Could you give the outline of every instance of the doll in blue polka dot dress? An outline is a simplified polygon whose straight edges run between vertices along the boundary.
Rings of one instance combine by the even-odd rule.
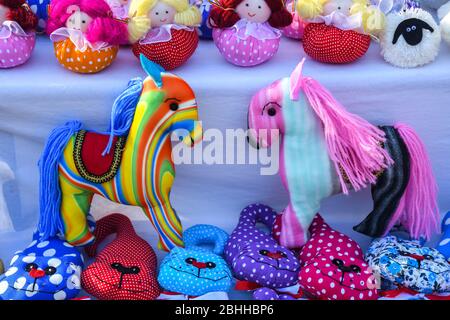
[[[35,232],[32,243],[25,250],[16,252],[11,260],[10,265],[4,274],[0,275],[0,300],[62,300],[75,298],[80,293],[80,276],[83,265],[83,260],[81,254],[77,249],[66,242],[56,237],[51,238],[46,241],[38,242],[39,234]]]
[[[37,31],[40,32],[44,32],[45,30],[48,18],[48,8],[50,4],[50,0],[27,0],[28,3],[32,11],[36,14],[38,18],[38,22]]]
[[[210,225],[195,225],[185,231],[183,235],[185,248],[174,248],[164,259],[161,264],[158,280],[161,287],[165,290],[158,299],[167,300],[228,300],[227,292],[231,289],[232,283],[232,278],[231,271],[222,256],[225,245],[228,240],[228,234],[221,229]],[[207,246],[214,246],[211,248]]]
[[[442,221],[442,235],[440,240],[436,248],[447,260],[450,264],[450,211],[448,212],[447,212]]]

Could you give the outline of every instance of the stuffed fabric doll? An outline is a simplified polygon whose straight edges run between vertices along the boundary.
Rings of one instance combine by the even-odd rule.
[[[95,257],[95,261],[84,270],[81,275],[81,283],[83,288],[89,293],[101,300],[153,300],[159,295],[160,291],[156,278],[156,271],[157,265],[156,256],[152,248],[147,242],[137,235],[129,218],[121,214],[111,214],[99,220],[94,233],[96,238],[94,243],[86,248],[86,253],[91,257]],[[110,243],[96,256],[98,246],[103,242],[105,238],[112,234],[116,234],[116,238]]]
[[[439,293],[450,291],[450,265],[446,260],[444,256],[435,249],[423,246],[417,241],[404,240],[393,236],[387,236],[373,241],[366,254],[366,259],[374,271],[379,273],[385,282],[419,292],[428,294]]]
[[[394,13],[388,14],[386,18],[386,27],[381,37],[380,46],[381,44],[381,53],[384,59],[389,63],[397,67],[408,68],[418,67],[432,62],[438,56],[441,40],[441,36],[439,28],[431,14],[421,9],[411,8]]]
[[[436,249],[446,258],[449,263],[450,263],[450,210],[444,217],[442,221],[442,235]]]
[[[236,289],[241,290],[254,290],[253,297],[259,300],[268,300],[275,299],[292,300],[299,297],[298,286],[298,274],[300,266],[298,259],[293,252],[282,246],[280,246],[271,234],[258,229],[256,225],[259,222],[263,223],[270,231],[273,227],[277,214],[272,208],[262,204],[252,204],[243,209],[240,215],[239,222],[237,226],[231,235],[225,249],[225,257],[228,263],[232,268],[234,276],[240,281],[236,284]]]
[[[36,30],[40,33],[46,32],[45,31],[46,27],[48,18],[48,9],[50,4],[50,0],[27,0],[27,2],[31,9],[36,15],[38,19],[38,22]]]
[[[294,39],[301,40],[303,36],[304,30],[306,26],[306,24],[299,15],[296,10],[296,2],[295,0],[291,0],[286,2],[286,8],[292,15],[293,20],[292,23],[288,26],[283,28],[282,31],[285,36]]]
[[[210,16],[210,22],[213,28],[213,36],[215,44],[224,58],[229,62],[238,66],[247,67],[258,65],[267,61],[275,55],[278,49],[282,32],[278,29],[289,26],[292,22],[292,17],[291,13],[287,11],[282,0],[216,0],[213,5]]]
[[[212,28],[209,21],[209,17],[211,9],[212,6],[210,1],[208,0],[191,0],[191,4],[196,6],[199,10],[202,17],[201,25],[198,29],[199,33],[199,35],[201,39],[210,40],[213,38],[212,35]]]
[[[442,38],[449,46],[450,44],[450,2],[448,2],[441,7],[440,7],[438,11],[438,15],[440,22],[440,29]]]
[[[17,251],[11,260],[9,267],[4,274],[0,276],[0,300],[62,300],[75,298],[80,293],[80,276],[83,265],[83,260],[81,255],[77,249],[66,242],[57,237],[50,238],[45,241],[39,241],[39,234],[36,232],[30,245],[22,251]]]
[[[199,26],[202,20],[201,14],[196,6],[189,4],[188,0],[132,0],[129,15],[147,18],[150,23],[150,27],[144,32],[133,31],[132,39],[134,43],[133,48],[133,52],[138,59],[142,53],[150,60],[157,63],[167,70],[172,70],[184,64],[194,53],[198,45],[198,41],[199,37],[195,27]]]
[[[183,234],[185,244],[184,248],[175,247],[162,261],[158,277],[159,285],[165,290],[158,299],[167,300],[228,300],[227,292],[231,289],[232,281],[231,272],[226,262],[221,256],[228,238],[228,234],[221,229],[210,225],[196,225],[187,229]],[[213,245],[212,249],[204,247],[206,245]]]
[[[115,19],[111,10],[107,3],[103,0],[59,0],[51,3],[49,20],[47,26],[47,32],[54,43],[55,56],[62,66],[71,71],[86,74],[90,74],[99,72],[110,66],[115,59],[119,49],[119,45],[128,43],[128,33],[127,22]],[[135,21],[131,19],[128,25],[134,25]]]
[[[376,36],[384,27],[384,15],[377,7],[372,5],[366,0],[306,0],[297,2],[297,9],[299,14],[308,24],[304,31],[303,42],[304,51],[315,60],[325,63],[340,64],[353,62],[362,57],[367,51],[370,45],[371,40],[370,35]]]
[[[130,2],[130,0],[106,0],[106,1],[110,7],[115,18],[123,20],[125,20],[128,18],[128,14]]]
[[[325,223],[322,217],[318,214],[314,219],[309,230],[311,237],[300,252],[300,259],[302,266],[299,276],[299,281],[301,288],[310,295],[318,299],[325,300],[376,300],[378,296],[376,287],[377,287],[375,278],[368,265],[363,259],[363,253],[358,244],[347,236],[332,229],[329,225]]]
[[[35,45],[35,29],[37,26],[37,18],[28,5],[27,5],[25,0],[0,0],[0,68],[12,68],[23,64],[29,60]]]

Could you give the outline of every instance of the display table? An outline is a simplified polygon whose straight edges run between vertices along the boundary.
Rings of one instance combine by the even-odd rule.
[[[16,179],[5,185],[6,198],[17,233],[0,234],[0,257],[6,259],[16,250],[28,243],[38,215],[38,170],[36,165],[46,139],[52,128],[72,119],[80,119],[89,128],[103,131],[107,128],[112,103],[131,78],[145,75],[137,60],[128,48],[121,50],[115,63],[102,73],[94,75],[79,75],[63,69],[54,58],[52,43],[42,36],[37,42],[36,50],[29,63],[16,69],[0,71],[0,158],[6,161],[15,171]],[[442,212],[450,208],[450,106],[450,51],[444,44],[436,62],[422,68],[403,70],[385,63],[379,54],[379,47],[373,43],[368,54],[359,61],[349,65],[324,65],[308,59],[303,74],[314,77],[327,87],[346,108],[377,124],[392,124],[398,121],[408,123],[416,129],[428,148],[440,189],[439,202]],[[236,67],[225,62],[212,42],[202,42],[189,63],[174,71],[189,83],[197,94],[200,117],[205,128],[228,129],[247,128],[247,107],[252,94],[278,78],[288,75],[304,55],[300,42],[284,39],[275,58],[263,65],[248,69]],[[264,202],[280,210],[287,204],[287,195],[278,176],[261,176],[258,165],[203,165],[179,165],[171,199],[185,227],[198,223],[210,223],[231,231],[236,224],[241,209],[252,202]],[[369,190],[346,196],[337,196],[325,202],[321,212],[334,227],[349,234],[365,246],[370,239],[352,232],[351,227],[361,221],[372,208]],[[121,208],[97,198],[92,209],[95,216],[117,211],[127,211],[138,221],[138,229],[152,245],[156,244],[156,233],[138,208]]]

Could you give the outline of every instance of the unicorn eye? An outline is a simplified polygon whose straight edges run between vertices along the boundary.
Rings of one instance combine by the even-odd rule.
[[[169,106],[172,111],[174,111],[178,110],[179,106],[179,104],[175,102],[171,102]]]
[[[268,115],[272,117],[273,116],[275,116],[277,112],[275,108],[272,107],[268,109]]]

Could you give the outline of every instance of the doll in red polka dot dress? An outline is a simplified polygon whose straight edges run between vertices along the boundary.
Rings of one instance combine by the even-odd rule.
[[[138,59],[142,53],[150,60],[159,64],[166,70],[172,70],[184,64],[194,53],[198,45],[199,40],[199,36],[195,27],[200,25],[202,18],[200,13],[197,7],[189,4],[188,0],[132,0],[129,15],[146,17],[150,23],[149,27],[144,33],[134,32],[133,37],[134,39],[133,52]]]
[[[24,64],[30,58],[35,45],[35,28],[37,27],[38,19],[27,4],[25,0],[0,0],[0,68],[12,68]]]
[[[378,298],[377,291],[377,282],[369,266],[363,259],[363,253],[358,244],[347,236],[333,229],[325,223],[322,217],[318,214],[315,218],[309,230],[311,237],[301,250],[299,258],[302,266],[299,275],[299,284],[307,295],[323,300],[375,300]]]
[[[362,57],[367,51],[370,45],[371,40],[371,36],[377,37],[384,27],[384,14],[375,6],[370,4],[369,0],[305,0],[297,2],[297,10],[299,14],[308,24],[304,30],[303,41],[304,52],[316,60],[324,63],[341,64],[353,62]]]
[[[213,8],[210,14],[210,24],[213,28],[213,38],[216,45],[223,57],[229,62],[237,66],[248,67],[259,65],[269,60],[277,53],[282,33],[280,29],[289,26],[292,22],[292,14],[287,11],[282,0],[218,0],[213,3]]]

